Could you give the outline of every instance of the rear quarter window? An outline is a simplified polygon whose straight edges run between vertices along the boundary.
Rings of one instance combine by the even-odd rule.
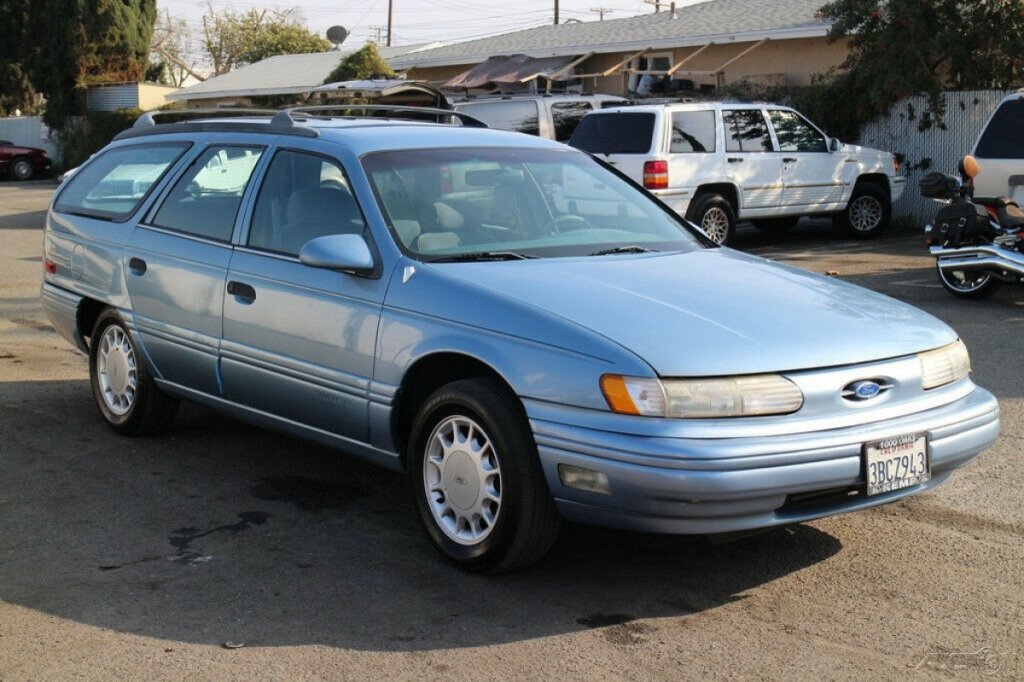
[[[579,101],[575,102],[558,102],[552,103],[550,108],[556,141],[565,142],[569,140],[582,118],[593,109],[589,102]]]
[[[672,114],[672,123],[670,153],[711,153],[716,151],[716,135],[715,112],[711,110],[704,111],[690,111],[676,112]]]
[[[651,151],[655,124],[655,114],[648,112],[630,112],[628,113],[605,113],[585,116],[574,132],[569,142],[571,146],[590,153],[611,154],[644,154]]]
[[[131,216],[169,169],[190,145],[186,143],[161,143],[117,148],[104,152],[73,175],[57,200],[54,207],[57,212],[81,215],[120,222]]]
[[[997,110],[983,133],[975,151],[975,156],[982,158],[1005,159],[1024,159],[1024,98],[1018,98],[1003,103]]]

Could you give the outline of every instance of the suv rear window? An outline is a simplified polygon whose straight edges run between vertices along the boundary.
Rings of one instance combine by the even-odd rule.
[[[76,214],[121,222],[131,216],[167,170],[190,145],[186,143],[122,147],[104,152],[73,175],[55,203],[56,212]]]
[[[491,128],[524,133],[536,136],[540,135],[538,106],[535,101],[525,101],[501,100],[489,102],[477,102],[458,105],[456,109],[460,112],[477,118]]]
[[[1024,98],[1018,98],[1002,104],[998,109],[989,123],[977,145],[975,155],[982,158],[1007,159],[1024,159]]]
[[[675,153],[710,153],[716,150],[715,112],[710,110],[704,111],[687,111],[672,113],[672,126],[670,152]]]
[[[628,113],[611,113],[585,116],[570,138],[569,145],[590,153],[613,154],[643,154],[651,151],[653,134],[655,123],[655,114],[648,112],[632,112]]]

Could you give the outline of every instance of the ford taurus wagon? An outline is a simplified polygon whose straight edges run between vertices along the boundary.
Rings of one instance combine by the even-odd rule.
[[[57,190],[47,217],[42,299],[54,328],[89,356],[92,391],[102,419],[118,434],[141,437],[168,428],[182,399],[347,452],[406,475],[426,534],[442,554],[467,570],[508,570],[535,562],[551,547],[563,520],[666,533],[715,534],[788,524],[892,502],[940,484],[997,438],[1000,414],[994,397],[971,382],[968,352],[953,330],[921,310],[861,288],[717,246],[637,185],[589,155],[548,140],[470,126],[295,110],[277,115],[135,127],[96,155]]]

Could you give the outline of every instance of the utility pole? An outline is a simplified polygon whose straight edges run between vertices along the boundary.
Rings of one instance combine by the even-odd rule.
[[[386,44],[389,48],[392,44],[392,30],[393,8],[393,0],[388,0],[388,7],[387,30],[387,40]]]
[[[374,39],[374,43],[379,47],[382,47],[384,32],[387,28],[384,26],[375,25],[367,27],[372,31],[376,31],[376,35]]]
[[[604,15],[609,14],[615,10],[611,8],[590,8],[589,11],[593,13],[599,13],[599,20],[603,22]]]
[[[557,25],[559,24],[559,0],[554,0],[554,24]]]
[[[658,13],[661,11],[662,7],[669,8],[674,12],[674,8],[675,2],[664,2],[661,0],[643,0],[643,3],[655,6],[655,12]]]

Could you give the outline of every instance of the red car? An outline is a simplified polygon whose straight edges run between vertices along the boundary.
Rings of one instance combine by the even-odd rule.
[[[22,181],[31,179],[35,176],[48,172],[51,168],[52,161],[44,150],[40,149],[18,146],[7,140],[0,140],[0,173],[6,174],[9,178]]]

